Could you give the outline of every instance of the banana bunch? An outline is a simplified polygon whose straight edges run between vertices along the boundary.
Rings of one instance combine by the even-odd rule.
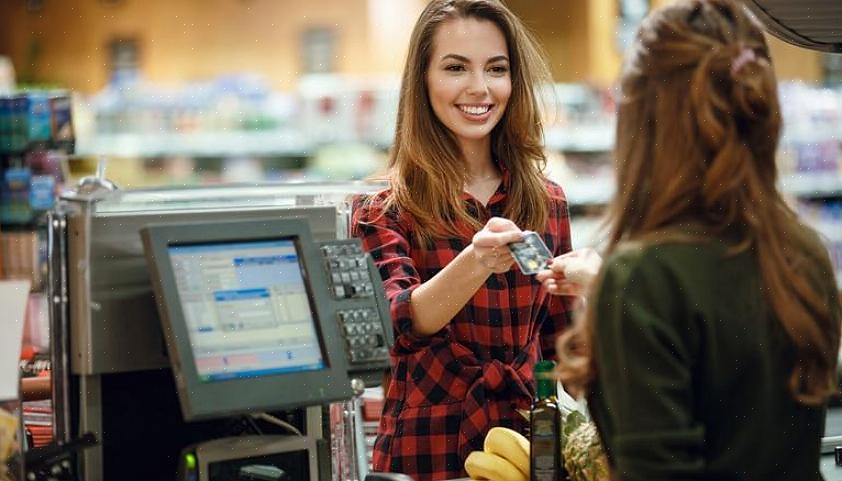
[[[528,481],[530,476],[530,445],[528,440],[518,432],[507,428],[499,427],[494,427],[487,433],[484,443],[484,450],[471,452],[465,461],[464,468],[468,475],[475,480],[504,481]]]

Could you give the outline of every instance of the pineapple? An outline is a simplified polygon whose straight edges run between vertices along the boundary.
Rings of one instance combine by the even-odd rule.
[[[562,451],[565,467],[568,473],[570,481],[609,481],[609,475],[607,459],[604,454],[596,427],[592,422],[588,422],[581,413],[573,412],[568,415],[563,424]]]

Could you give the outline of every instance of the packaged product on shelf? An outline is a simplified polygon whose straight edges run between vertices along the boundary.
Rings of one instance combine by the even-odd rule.
[[[3,263],[2,271],[6,279],[25,279],[30,280],[32,290],[40,290],[43,277],[41,267],[41,250],[39,244],[38,232],[33,231],[7,232],[0,233],[0,257]]]
[[[299,100],[299,113],[301,132],[308,140],[317,144],[361,142],[378,146],[389,146],[394,136],[394,121],[397,111],[399,81],[395,78],[372,78],[336,75],[307,75],[300,79],[296,94]]]
[[[73,152],[75,141],[75,136],[72,119],[72,101],[69,93],[55,93],[49,97],[50,120],[52,137],[51,139],[54,146],[66,152]]]
[[[65,154],[59,151],[51,150],[34,150],[26,153],[24,157],[24,165],[30,168],[34,175],[48,175],[53,177],[57,184],[63,183],[65,177],[62,163],[66,156]]]
[[[62,182],[64,177],[61,165],[63,154],[52,151],[32,151],[26,153],[22,160],[18,157],[13,157],[0,165],[0,214],[0,224],[24,226],[32,224],[41,214],[53,207],[57,191],[57,186]]]
[[[27,127],[28,123],[26,118],[27,114],[27,103],[25,95],[18,95],[12,98],[11,105],[10,120],[11,126],[10,130],[11,140],[9,152],[21,152],[25,149],[27,141]]]
[[[25,224],[31,221],[33,214],[30,204],[30,186],[32,174],[30,167],[9,167],[3,173],[2,182],[0,182],[0,223],[5,224]]]
[[[31,177],[30,188],[29,202],[31,209],[36,210],[45,211],[50,209],[54,206],[56,182],[55,178],[50,175],[35,175]]]
[[[842,148],[840,147],[842,127],[842,89],[819,88],[800,82],[784,82],[779,86],[784,127],[780,147],[779,166],[784,177],[794,174],[836,174],[835,177],[842,177]]]
[[[0,154],[12,154],[19,155],[31,149],[57,149],[67,152],[72,152],[75,139],[72,124],[72,115],[69,95],[64,93],[49,93],[42,90],[11,95],[0,96]]]
[[[13,98],[6,96],[0,96],[0,154],[11,152],[12,142],[12,116]]]
[[[818,142],[800,142],[791,144],[791,148],[795,157],[795,170],[798,172],[809,172],[834,173],[840,170],[840,139],[826,139]]]
[[[25,122],[24,132],[26,139],[25,143],[27,147],[34,144],[39,145],[48,143],[52,137],[50,102],[47,94],[43,92],[31,92],[23,96],[23,118]]]

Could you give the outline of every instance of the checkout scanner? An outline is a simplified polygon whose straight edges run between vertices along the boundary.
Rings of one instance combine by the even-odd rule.
[[[346,416],[363,379],[368,386],[380,384],[393,340],[389,314],[378,272],[357,239],[348,239],[349,195],[379,190],[381,185],[348,183],[344,184],[278,184],[99,192],[94,195],[65,195],[49,219],[50,275],[52,347],[55,359],[53,379],[57,439],[71,439],[91,431],[101,443],[78,454],[80,480],[169,480],[174,478],[202,480],[249,479],[329,481],[336,478],[335,433],[344,420],[331,419],[339,400]],[[302,432],[293,437],[255,412]],[[352,457],[364,464],[364,451]]]

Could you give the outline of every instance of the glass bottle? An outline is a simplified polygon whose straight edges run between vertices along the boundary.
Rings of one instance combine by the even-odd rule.
[[[534,368],[534,374],[536,382],[536,397],[532,404],[530,412],[530,459],[531,481],[563,481],[568,478],[564,469],[561,451],[561,421],[560,410],[557,400],[556,381],[553,376],[553,372],[555,365],[552,361],[539,361]]]

